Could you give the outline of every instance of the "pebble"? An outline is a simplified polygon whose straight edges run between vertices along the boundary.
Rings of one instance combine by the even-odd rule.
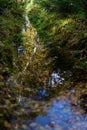
[[[77,92],[74,90],[75,89],[71,90],[71,93],[75,94]]]
[[[22,125],[22,127],[24,130],[28,130],[28,127],[26,125]]]
[[[30,127],[36,127],[37,125],[37,123],[32,122],[30,125]]]
[[[55,122],[53,121],[49,123],[50,128],[51,127],[54,127],[55,126]]]

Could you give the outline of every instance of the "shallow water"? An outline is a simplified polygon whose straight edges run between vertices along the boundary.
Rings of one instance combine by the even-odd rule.
[[[24,101],[19,110],[15,111],[14,115],[16,115],[11,122],[12,126],[14,130],[87,130],[87,115],[85,114],[84,113],[79,104],[77,101],[75,94],[75,90],[70,90],[72,91],[67,94],[65,92],[65,94],[63,93],[59,96],[55,98],[52,98],[48,101],[41,101],[29,100],[29,99]],[[67,95],[69,96],[66,96]]]

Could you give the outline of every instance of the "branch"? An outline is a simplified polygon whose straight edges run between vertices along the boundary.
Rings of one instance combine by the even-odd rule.
[[[30,57],[23,71],[24,73],[26,71],[29,66],[33,61],[35,57],[38,46],[38,35],[36,31],[35,38],[34,43],[35,43],[33,51],[32,57]]]

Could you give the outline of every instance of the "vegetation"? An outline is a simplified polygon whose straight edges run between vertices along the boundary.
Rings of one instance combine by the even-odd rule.
[[[58,71],[59,69],[64,75],[64,72],[68,72],[65,77],[68,80],[64,87],[72,81],[77,83],[78,82],[87,82],[87,10],[86,5],[87,7],[87,1],[85,0],[81,1],[81,0],[74,1],[76,0],[30,0],[32,1],[24,0],[0,0],[0,27],[1,25],[0,34],[0,91],[0,118],[1,116],[0,124],[2,130],[7,129],[11,129],[8,122],[12,115],[12,110],[18,108],[17,99],[19,95],[30,96],[34,96],[36,90],[43,87],[43,86],[47,87],[48,83],[48,79],[50,74],[54,70]],[[69,71],[72,75],[70,78]]]
[[[82,74],[83,71],[83,76],[84,74],[86,78],[87,70],[87,41],[86,14],[86,10],[85,5],[87,4],[86,1],[83,1],[83,3],[79,0],[75,2],[74,0],[65,0],[59,1],[61,0],[55,1],[51,0],[50,2],[49,0],[45,1],[45,0],[38,2],[38,0],[37,0],[34,6],[29,13],[29,16],[32,23],[37,30],[40,37],[44,43],[47,50],[47,57],[51,59],[51,63],[50,64],[52,68],[56,69],[60,68],[63,70],[71,70],[75,78],[75,75],[77,75],[76,78],[84,79],[84,75],[83,77]],[[85,55],[83,54],[83,50],[85,50]]]

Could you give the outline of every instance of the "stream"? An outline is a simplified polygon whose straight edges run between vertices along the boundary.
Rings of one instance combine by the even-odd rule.
[[[13,115],[13,119],[11,121],[11,125],[13,129],[14,130],[87,130],[87,115],[85,112],[84,114],[84,109],[82,108],[79,100],[80,90],[70,89],[72,90],[67,90],[64,92],[60,92],[60,94],[55,97],[51,97],[51,98],[47,100],[41,99],[42,100],[37,100],[29,98],[29,99],[25,97],[21,97],[20,102],[20,108],[14,111]]]

